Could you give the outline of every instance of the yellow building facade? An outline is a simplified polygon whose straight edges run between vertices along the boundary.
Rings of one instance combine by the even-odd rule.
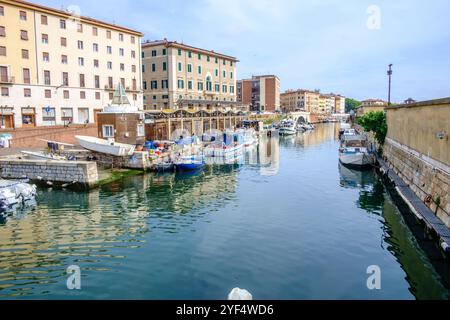
[[[96,113],[111,101],[114,88],[121,81],[127,91],[130,100],[142,109],[141,46],[142,34],[137,31],[59,10],[23,1],[0,0],[0,76],[1,98],[0,108],[3,128],[12,128],[61,125],[70,123],[83,124],[96,122]]]

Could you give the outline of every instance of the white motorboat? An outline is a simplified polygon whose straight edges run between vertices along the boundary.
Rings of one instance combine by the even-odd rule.
[[[101,153],[108,154],[116,156],[125,156],[132,155],[135,150],[135,146],[127,144],[119,143],[106,140],[94,137],[86,136],[75,136],[75,137],[79,143],[83,148]]]
[[[25,182],[17,181],[12,181],[0,179],[0,212],[5,212],[11,210],[13,206],[25,203],[26,202],[35,199],[37,192],[36,186],[29,184]]]
[[[28,159],[37,160],[57,161],[63,161],[67,160],[66,158],[52,153],[39,152],[25,151],[21,151],[22,154],[26,155]]]
[[[373,155],[369,151],[367,147],[367,137],[360,135],[343,135],[342,140],[341,146],[339,150],[339,159],[342,164],[348,166],[361,168],[371,166],[374,162]]]
[[[289,135],[293,135],[297,133],[296,123],[292,120],[283,120],[280,124],[279,130],[279,134],[282,135],[286,136]]]

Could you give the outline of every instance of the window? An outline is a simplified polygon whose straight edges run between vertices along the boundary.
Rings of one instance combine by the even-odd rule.
[[[5,37],[6,35],[5,27],[4,26],[0,26],[0,35],[1,37]]]
[[[131,70],[132,68],[132,73],[136,73],[136,65],[132,65]]]
[[[223,70],[223,78],[226,78],[226,70]]]
[[[60,29],[66,29],[66,20],[61,19],[60,22]]]
[[[94,68],[99,68],[99,60],[95,59],[94,60]]]
[[[44,44],[48,44],[48,34],[42,34],[42,43]]]
[[[79,40],[77,43],[78,49],[82,50],[84,47],[83,41]]]
[[[230,66],[233,67],[233,61],[230,61]]]
[[[119,41],[124,41],[124,36],[121,32],[119,35]]]
[[[135,58],[136,57],[136,53],[133,49],[131,52],[131,58]]]
[[[113,94],[111,91],[109,94],[109,100],[112,100],[113,98]]]
[[[94,52],[98,52],[98,44],[97,43],[93,43],[93,50]]]
[[[48,19],[46,15],[41,15],[41,24],[44,25],[48,25]]]
[[[48,70],[44,70],[44,81],[45,85],[51,85],[51,80],[50,71]]]
[[[226,60],[223,60],[223,64],[225,67],[226,64]]]
[[[84,32],[83,31],[83,25],[80,23],[78,23],[77,26],[77,31],[80,33]]]
[[[84,66],[84,58],[80,57],[79,56],[78,61],[79,66]]]
[[[145,81],[143,81],[143,89],[146,90],[147,90],[147,82]]]
[[[113,88],[113,77],[108,77],[108,86],[109,88]]]
[[[188,51],[188,57],[191,58],[192,58],[192,52],[190,51]]]
[[[181,56],[182,54],[182,50],[180,49],[178,49],[178,55]]]
[[[215,76],[218,77],[219,75],[219,70],[217,69],[215,69]]]
[[[61,108],[61,120],[64,121],[72,122],[73,120],[73,109],[71,108]]]
[[[125,80],[125,78],[121,78],[120,81],[123,87],[126,87]]]
[[[198,74],[202,74],[202,67],[200,66],[198,66]]]
[[[227,93],[227,85],[223,85],[222,87],[222,91],[223,93]]]
[[[136,92],[137,88],[137,84],[136,79],[132,79],[132,90],[135,90]]]
[[[178,71],[181,72],[182,70],[182,64],[180,61],[178,64]]]
[[[112,47],[111,46],[107,46],[107,52],[108,54],[112,54]]]
[[[218,58],[216,56],[215,61],[215,63],[218,64]]]
[[[107,62],[107,68],[111,70],[112,68],[112,62],[108,61],[110,62]]]
[[[45,92],[45,98],[50,99],[52,95],[51,94],[51,90],[46,89]]]
[[[131,38],[131,43],[134,44],[135,44],[135,36],[131,36],[130,40]]]
[[[110,125],[104,125],[103,124],[102,129],[103,138],[113,138],[114,136],[114,126]]]
[[[0,6],[0,16],[4,16],[4,7],[2,6]]]
[[[98,28],[96,27],[92,27],[92,35],[94,36],[98,36]]]
[[[220,92],[220,85],[219,84],[215,84],[215,92]]]
[[[198,85],[198,89],[199,91],[203,91],[204,86],[203,88],[203,82],[200,82],[199,80]]]
[[[202,56],[199,52],[198,56],[198,60],[201,60]]]
[[[163,48],[165,49],[162,49],[162,54],[163,56],[167,55],[167,49]]]
[[[151,81],[151,88],[152,90],[156,90],[158,86],[157,83],[157,81]]]
[[[192,64],[188,64],[187,67],[187,71],[190,73],[192,73]]]
[[[67,39],[65,37],[61,37],[60,40],[61,46],[66,47],[67,45]]]
[[[156,72],[156,65],[154,62],[152,65],[152,72]]]
[[[230,93],[232,94],[236,93],[235,92],[234,86],[230,86]]]
[[[168,80],[162,80],[162,89],[168,89]]]
[[[80,99],[86,99],[86,92],[84,91],[80,91]]]
[[[25,21],[27,20],[27,13],[25,11],[21,11],[19,12],[20,18],[20,20]]]
[[[43,61],[45,62],[49,62],[49,53],[47,52],[43,52]]]
[[[125,71],[125,66],[122,62],[120,65],[120,71]]]
[[[2,87],[1,90],[1,96],[5,97],[9,96],[9,88],[6,87]]]
[[[62,75],[62,84],[65,86],[69,86],[69,77],[67,72],[63,72]]]
[[[233,79],[233,72],[230,72],[230,79]]]
[[[178,80],[178,89],[184,89],[184,80],[180,80],[182,79]]]
[[[6,56],[6,47],[4,46],[0,46],[0,56]]]
[[[80,87],[84,88],[85,86],[85,75],[83,74],[79,74],[79,83]]]
[[[152,50],[152,57],[156,57],[157,55],[157,51],[156,50]]]
[[[193,88],[193,82],[194,81],[190,80],[188,82],[188,90],[192,90]]]
[[[145,73],[145,65],[142,65],[142,73]]]
[[[164,61],[162,67],[163,71],[167,71],[167,63],[165,62]]]
[[[96,100],[100,100],[101,97],[100,92],[95,92],[95,98]]]
[[[63,93],[64,100],[65,99],[69,99],[70,97],[69,91],[68,90],[64,90]]]
[[[21,39],[22,40],[28,40],[28,32],[26,30],[22,30],[20,31]]]
[[[143,59],[145,56],[145,52],[142,52],[141,54]]]
[[[56,120],[56,115],[55,108],[48,107],[44,107],[43,109],[42,107],[42,120],[45,122],[52,122]]]
[[[22,49],[22,58],[25,59],[29,59],[29,51],[25,49]]]
[[[31,89],[27,88],[24,88],[24,97],[31,97]]]
[[[108,30],[106,33],[107,39],[111,39],[111,31]]]
[[[29,84],[31,83],[30,74],[30,69],[26,68],[24,68],[23,71],[23,80],[24,84]]]
[[[122,48],[119,49],[119,54],[120,56],[124,56],[124,49]]]
[[[144,137],[145,135],[145,125],[143,124],[138,124],[137,127],[137,137]]]

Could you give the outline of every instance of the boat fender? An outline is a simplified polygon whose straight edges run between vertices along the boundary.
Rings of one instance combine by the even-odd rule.
[[[450,245],[448,244],[444,241],[441,243],[441,246],[445,253],[446,252],[450,252]]]

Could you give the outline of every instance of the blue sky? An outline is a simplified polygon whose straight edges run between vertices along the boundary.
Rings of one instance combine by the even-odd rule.
[[[79,5],[82,14],[142,31],[147,39],[152,40],[165,38],[235,56],[240,60],[237,71],[239,79],[259,74],[277,74],[281,80],[282,90],[298,88],[320,89],[324,92],[334,92],[359,99],[387,97],[387,64],[394,63],[393,100],[398,102],[410,97],[419,100],[450,97],[450,0],[381,0],[216,0],[150,0],[144,1],[120,0],[34,0],[35,2],[57,8]],[[380,9],[380,29],[369,29],[366,22],[375,15],[367,9],[374,4]]]

